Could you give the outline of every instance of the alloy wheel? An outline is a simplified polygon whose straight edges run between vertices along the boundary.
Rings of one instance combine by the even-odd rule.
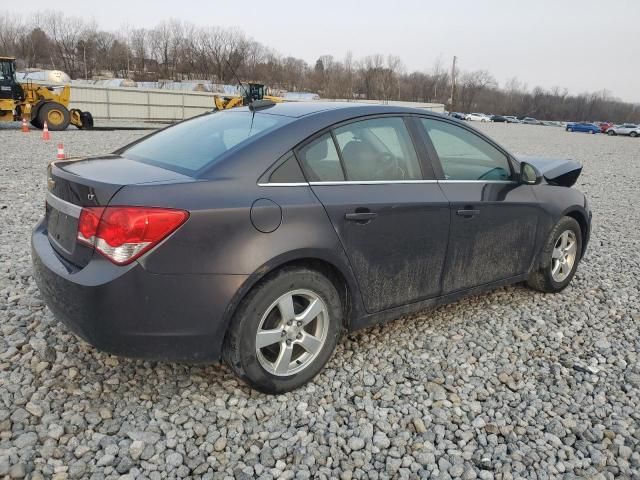
[[[551,274],[554,281],[560,283],[567,279],[571,272],[575,263],[577,254],[577,241],[575,233],[571,230],[565,230],[558,238],[553,249],[551,267]]]
[[[326,340],[329,327],[329,313],[324,301],[315,293],[309,290],[300,289],[285,293],[272,303],[261,318],[256,335],[256,355],[261,366],[272,375],[281,376],[290,376],[303,370],[312,363],[322,349]]]

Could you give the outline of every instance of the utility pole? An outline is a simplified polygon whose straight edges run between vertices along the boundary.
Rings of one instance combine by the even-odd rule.
[[[84,66],[85,80],[87,80],[87,72],[86,53],[86,39],[83,43],[83,60]]]
[[[455,88],[456,82],[455,75],[456,69],[455,71],[457,58],[455,55],[453,58],[451,74],[451,88],[450,105],[450,109],[449,114],[453,113],[455,110]]]

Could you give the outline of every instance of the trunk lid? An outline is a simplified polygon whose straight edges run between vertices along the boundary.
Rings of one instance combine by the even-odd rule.
[[[568,159],[560,159],[519,155],[518,160],[526,162],[537,168],[541,173],[549,184],[570,187],[574,185],[579,177],[582,169],[582,164],[576,161]]]
[[[69,262],[68,268],[78,267],[83,268],[93,256],[93,249],[76,241],[78,221],[82,207],[107,206],[114,195],[125,185],[172,182],[193,180],[192,178],[173,171],[114,155],[58,161],[50,164],[48,168],[46,208],[46,222],[49,241],[60,256]]]

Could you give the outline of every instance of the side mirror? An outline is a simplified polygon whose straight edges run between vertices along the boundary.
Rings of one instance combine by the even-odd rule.
[[[520,182],[524,184],[535,185],[541,183],[542,179],[542,175],[537,168],[530,164],[526,162],[521,162],[520,167]]]

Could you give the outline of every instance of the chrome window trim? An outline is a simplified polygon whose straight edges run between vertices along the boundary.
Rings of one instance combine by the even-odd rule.
[[[519,183],[512,180],[455,180],[443,179],[445,180],[440,180],[437,182],[442,183],[489,183],[508,184],[512,184]]]
[[[47,192],[46,199],[46,203],[57,210],[67,215],[71,216],[75,218],[79,218],[82,210],[82,207],[69,202],[54,196],[51,192]]]
[[[395,184],[432,184],[441,183],[452,184],[459,183],[463,184],[468,183],[484,183],[507,184],[516,184],[517,182],[510,180],[441,180],[430,179],[426,180],[387,180],[365,181],[322,181],[302,182],[280,183],[258,183],[258,187],[290,187],[313,186],[325,186],[348,185],[372,185]]]
[[[309,182],[310,185],[324,186],[331,185],[371,185],[394,184],[428,184],[437,183],[437,180],[381,180],[379,181],[327,181]]]
[[[288,182],[290,183],[284,182],[274,182],[272,183],[258,183],[259,188],[260,187],[278,187],[293,186],[297,187],[304,186],[309,186],[309,183],[305,182]]]

